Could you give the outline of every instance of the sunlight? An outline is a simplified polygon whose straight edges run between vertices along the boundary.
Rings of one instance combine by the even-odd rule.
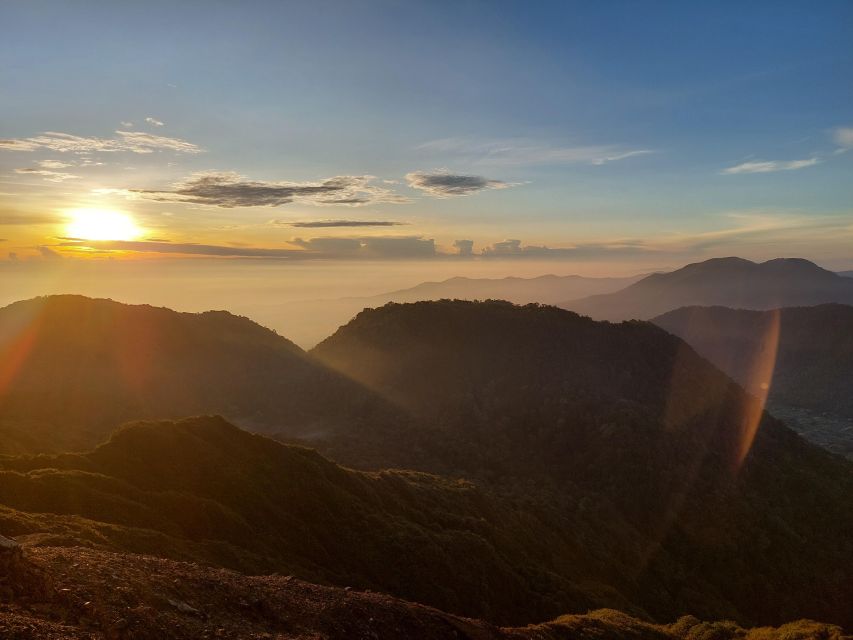
[[[68,213],[70,220],[66,227],[66,235],[72,238],[86,240],[117,240],[124,241],[133,240],[140,236],[141,231],[129,215],[115,210],[88,208],[72,210]]]

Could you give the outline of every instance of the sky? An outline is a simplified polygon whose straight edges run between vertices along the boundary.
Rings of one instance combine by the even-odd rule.
[[[853,269],[853,2],[500,2],[444,1],[47,2],[31,0],[0,3],[0,260],[6,273],[79,273],[81,260],[115,274],[115,261],[157,263],[156,274],[191,264],[194,272],[219,274],[226,263],[273,264],[281,277],[314,282],[312,272],[347,283],[346,273],[363,273],[362,288],[391,288],[439,274],[535,275],[541,273],[629,274],[730,254],[760,260],[781,256],[807,257],[829,268]]]

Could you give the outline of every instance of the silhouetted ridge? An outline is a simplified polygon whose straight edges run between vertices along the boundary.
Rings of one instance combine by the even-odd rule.
[[[409,410],[422,421],[421,431],[447,447],[438,458],[420,457],[420,469],[473,476],[513,493],[521,487],[580,519],[589,504],[631,534],[643,560],[630,570],[638,590],[631,595],[658,617],[671,605],[647,600],[659,579],[665,583],[681,572],[686,582],[666,587],[684,607],[688,586],[700,594],[690,607],[709,607],[720,613],[729,602],[729,615],[770,622],[783,610],[836,620],[848,620],[842,600],[853,597],[853,548],[840,532],[853,530],[853,516],[846,504],[853,496],[853,467],[805,443],[771,416],[761,415],[758,402],[681,340],[646,322],[603,323],[552,307],[489,302],[442,301],[402,305],[392,304],[362,313],[311,352],[319,359]],[[412,440],[387,438],[372,440],[369,446],[394,460]],[[850,567],[839,582],[838,566]]]
[[[564,301],[560,305],[599,320],[647,319],[683,306],[701,305],[705,306],[718,305],[736,308],[759,309],[827,303],[853,303],[853,282],[804,259],[796,258],[782,258],[756,263],[741,258],[729,257],[711,259],[703,262],[690,264],[673,272],[653,274],[617,292]]]
[[[52,296],[16,303],[0,310],[0,351],[4,384],[0,398],[0,430],[5,429],[14,447],[10,451],[82,448],[95,444],[114,426],[128,419],[181,417],[195,414],[220,413],[254,430],[307,438],[351,426],[358,418],[384,411],[383,403],[365,390],[316,363],[292,342],[247,319],[222,311],[193,314],[146,306],[135,306],[77,296]]]

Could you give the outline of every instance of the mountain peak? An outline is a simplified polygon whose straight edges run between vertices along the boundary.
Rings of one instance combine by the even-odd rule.
[[[759,309],[832,303],[853,304],[853,282],[802,258],[780,258],[758,263],[738,257],[723,257],[690,264],[671,272],[653,274],[617,292],[564,302],[561,306],[595,318],[609,320],[648,319],[678,308],[688,306],[725,306],[734,308]]]

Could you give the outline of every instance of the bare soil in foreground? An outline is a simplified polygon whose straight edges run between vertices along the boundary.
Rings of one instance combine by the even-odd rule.
[[[688,616],[671,625],[654,625],[611,610],[601,610],[522,628],[499,628],[482,621],[467,619],[378,593],[314,585],[285,575],[246,576],[236,572],[152,557],[75,548],[34,547],[24,550],[9,540],[0,553],[0,638],[41,640],[78,639],[144,639],[259,638],[317,639],[357,638],[372,639],[397,638],[496,640],[605,639],[646,639],[655,640],[694,639],[805,640],[809,638],[835,640],[847,638],[838,627],[803,620],[782,627],[745,630],[730,622],[707,623]]]

